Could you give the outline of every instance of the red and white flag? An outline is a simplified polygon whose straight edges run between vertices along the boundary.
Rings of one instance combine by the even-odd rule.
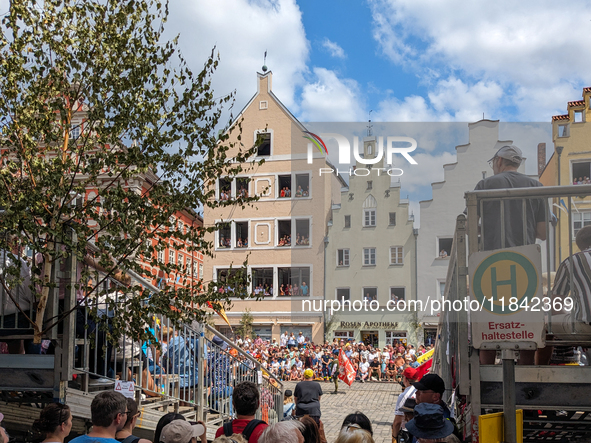
[[[352,364],[349,359],[343,351],[342,348],[339,352],[339,379],[340,379],[350,386],[352,385],[355,380],[355,371]]]

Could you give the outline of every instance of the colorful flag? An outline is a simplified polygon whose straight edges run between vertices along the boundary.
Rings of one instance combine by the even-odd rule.
[[[417,366],[415,376],[417,380],[420,380],[424,375],[428,373],[431,368],[433,360],[433,358],[430,358],[418,367]]]
[[[225,313],[225,310],[222,308],[221,307],[219,311],[214,309],[212,303],[208,301],[207,303],[210,308],[217,314],[227,323],[231,330],[232,330],[232,327]]]
[[[355,379],[355,371],[349,359],[345,354],[342,349],[339,352],[339,379],[340,379],[350,386],[352,385]]]

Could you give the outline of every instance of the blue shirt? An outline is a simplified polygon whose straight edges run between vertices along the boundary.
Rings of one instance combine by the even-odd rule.
[[[78,443],[120,443],[115,439],[109,438],[91,437],[87,436],[89,435],[82,435],[71,440],[71,442]]]

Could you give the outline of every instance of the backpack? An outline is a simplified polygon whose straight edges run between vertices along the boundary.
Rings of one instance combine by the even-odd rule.
[[[242,434],[248,442],[253,432],[254,432],[255,428],[261,424],[266,424],[264,420],[253,419],[248,423],[242,432]],[[223,427],[224,435],[229,438],[233,433],[233,420],[224,424]]]

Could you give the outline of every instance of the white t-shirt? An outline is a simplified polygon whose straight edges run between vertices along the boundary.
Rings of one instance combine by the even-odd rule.
[[[305,341],[305,337],[303,335],[299,335],[297,339],[297,343],[299,344],[303,344]]]
[[[288,338],[287,334],[282,334],[280,337],[280,343],[281,347],[286,347],[287,345]]]
[[[360,371],[363,373],[367,373],[370,365],[369,364],[368,362],[363,362],[359,364]]]
[[[374,361],[374,359],[378,357],[380,355],[377,353],[370,353],[368,357],[368,360],[370,363]]]
[[[407,399],[416,397],[416,388],[413,386],[409,386],[400,394],[397,400],[395,408],[395,415],[398,416],[404,416],[404,412],[400,411],[400,408],[403,406]]]

